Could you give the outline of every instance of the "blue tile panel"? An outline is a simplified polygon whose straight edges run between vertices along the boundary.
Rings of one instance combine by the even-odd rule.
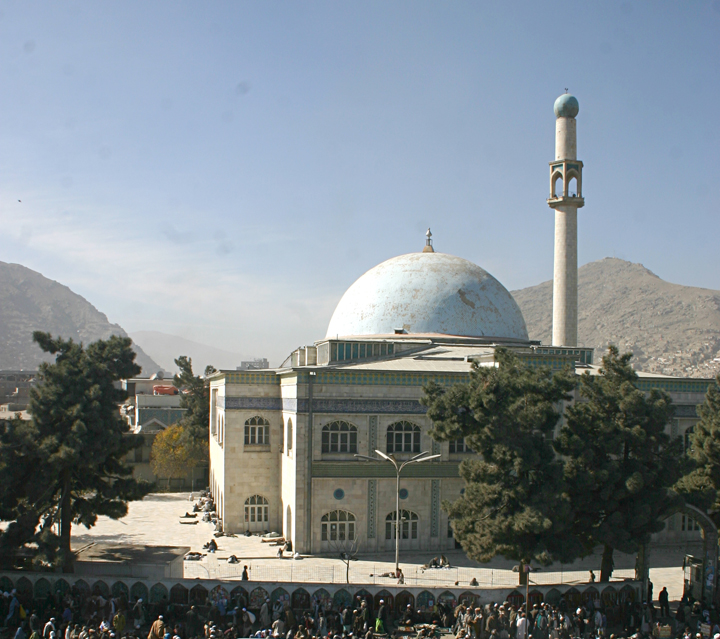
[[[374,539],[376,535],[376,506],[377,484],[377,479],[368,479],[368,522],[367,533],[368,539]]]
[[[439,537],[440,498],[440,480],[434,479],[431,482],[431,537]]]

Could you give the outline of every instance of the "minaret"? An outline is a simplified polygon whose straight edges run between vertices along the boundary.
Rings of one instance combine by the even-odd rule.
[[[555,210],[555,224],[552,345],[573,347],[577,345],[578,304],[577,299],[577,209],[584,205],[582,194],[582,162],[577,159],[576,117],[579,111],[579,103],[575,97],[566,93],[556,100],[554,106],[556,123],[555,161],[550,162],[550,196],[547,201],[548,205]]]

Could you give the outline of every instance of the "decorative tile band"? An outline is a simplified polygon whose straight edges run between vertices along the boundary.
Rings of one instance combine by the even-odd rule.
[[[278,411],[283,409],[283,401],[281,398],[265,397],[228,397],[218,397],[218,405],[227,410],[251,409],[264,410],[271,410]]]
[[[431,482],[431,526],[430,537],[439,537],[440,486],[440,480],[434,479]]]
[[[315,382],[317,384],[378,385],[423,386],[432,381],[442,385],[451,385],[461,382],[466,382],[469,377],[469,372],[452,374],[413,373],[367,372],[353,372],[342,370],[330,370],[326,371],[318,371]]]
[[[416,414],[423,415],[427,412],[427,408],[421,405],[418,400],[385,400],[363,399],[313,399],[313,411],[319,413],[348,413],[365,414],[369,413],[384,414]]]
[[[357,399],[313,399],[313,413],[376,414],[411,414],[424,415],[427,409],[416,400],[379,400]],[[226,410],[265,410],[307,413],[309,405],[307,398],[232,397],[218,397],[218,405]]]

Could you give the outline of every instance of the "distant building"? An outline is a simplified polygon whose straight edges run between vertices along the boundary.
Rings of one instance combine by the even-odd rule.
[[[183,417],[186,410],[180,407],[181,399],[180,391],[175,387],[172,378],[164,379],[164,373],[160,372],[148,378],[133,378],[121,381],[121,386],[128,394],[128,398],[120,409],[134,433],[143,436],[144,442],[143,446],[134,450],[127,461],[132,464],[134,477],[157,483],[161,486],[168,485],[167,478],[160,478],[153,473],[150,458],[151,449],[156,435],[167,427],[177,424]],[[191,490],[207,487],[207,468],[189,469],[184,477],[170,479],[169,484],[170,488],[178,490]]]
[[[21,411],[28,407],[29,400],[29,394],[30,390],[36,381],[37,371],[8,370],[0,371],[0,404],[9,406],[6,410],[15,411]]]
[[[265,358],[256,358],[249,361],[242,361],[240,366],[236,367],[236,370],[254,370],[269,369],[269,361]]]

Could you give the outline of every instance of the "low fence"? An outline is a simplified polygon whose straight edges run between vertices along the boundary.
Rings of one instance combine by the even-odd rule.
[[[224,561],[208,562],[185,562],[185,578],[200,578],[226,580],[241,579],[244,565],[248,565],[252,581],[271,582],[297,582],[393,586],[397,584],[397,579],[383,576],[395,568],[389,564],[371,564],[365,561],[359,567],[351,563],[349,571],[339,560],[333,565],[320,565],[291,560],[278,562],[260,562],[247,559],[238,564],[228,564]],[[447,587],[476,585],[485,588],[513,588],[518,586],[518,574],[510,570],[463,567],[425,569],[405,566],[404,584],[427,587]],[[548,572],[538,571],[530,575],[531,585],[588,585],[589,570],[574,570]],[[631,569],[613,571],[613,582],[634,580],[635,571]]]

